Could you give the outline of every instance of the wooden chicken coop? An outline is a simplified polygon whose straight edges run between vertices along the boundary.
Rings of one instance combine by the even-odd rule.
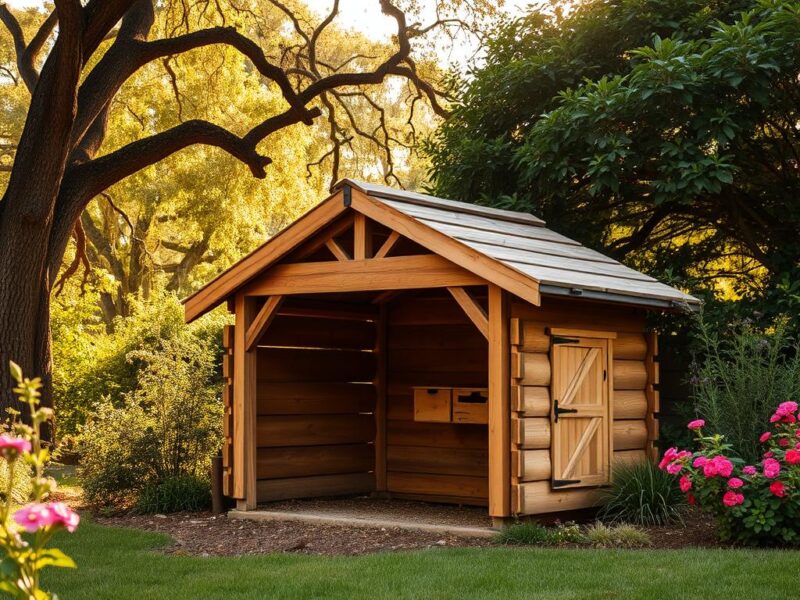
[[[645,328],[646,311],[671,311],[700,306],[696,299],[546,228],[536,216],[461,203],[346,179],[335,186],[333,194],[252,253],[184,301],[187,322],[226,301],[236,323],[225,330],[225,390],[224,492],[244,511],[271,500],[370,493],[389,497],[484,505],[496,519],[592,507],[598,488],[610,482],[615,464],[652,459],[658,434],[658,356],[656,336]]]

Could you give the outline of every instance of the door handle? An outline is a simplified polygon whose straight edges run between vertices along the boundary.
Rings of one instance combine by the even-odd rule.
[[[554,420],[557,424],[559,415],[567,413],[576,413],[579,411],[576,409],[570,409],[560,408],[558,400],[554,400]]]

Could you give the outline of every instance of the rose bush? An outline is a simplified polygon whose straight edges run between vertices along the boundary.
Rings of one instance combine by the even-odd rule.
[[[798,424],[798,403],[790,401],[779,405],[770,419],[770,429],[762,434],[759,439],[763,449],[761,461],[755,465],[748,465],[738,457],[722,435],[704,435],[705,422],[701,420],[692,421],[687,427],[694,431],[698,449],[694,452],[669,448],[665,453],[658,467],[679,478],[679,486],[689,502],[714,515],[721,539],[749,544],[766,545],[800,545],[800,428]]]

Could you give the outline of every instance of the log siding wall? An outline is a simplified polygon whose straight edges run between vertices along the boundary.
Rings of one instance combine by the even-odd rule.
[[[656,353],[654,335],[645,333],[644,313],[631,308],[617,308],[594,304],[589,308],[587,303],[546,297],[539,308],[516,299],[511,308],[512,446],[512,509],[515,514],[522,515],[588,508],[596,504],[596,492],[590,488],[555,491],[551,488],[551,433],[550,429],[551,389],[550,339],[546,332],[547,327],[616,332],[617,338],[610,341],[611,373],[613,389],[611,401],[613,449],[612,470],[614,464],[629,463],[645,460],[657,436],[657,424],[652,414],[657,408],[657,391],[658,365],[652,358]]]

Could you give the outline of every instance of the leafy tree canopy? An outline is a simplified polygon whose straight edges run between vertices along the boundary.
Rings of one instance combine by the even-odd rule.
[[[487,61],[464,86],[458,108],[427,147],[434,161],[435,191],[448,196],[528,210],[545,217],[552,226],[651,273],[698,283],[713,280],[716,288],[756,298],[779,292],[775,305],[797,297],[800,209],[797,201],[800,136],[797,129],[800,92],[800,3],[788,1],[597,0],[586,2],[567,17],[539,10],[502,27],[490,46]]]

